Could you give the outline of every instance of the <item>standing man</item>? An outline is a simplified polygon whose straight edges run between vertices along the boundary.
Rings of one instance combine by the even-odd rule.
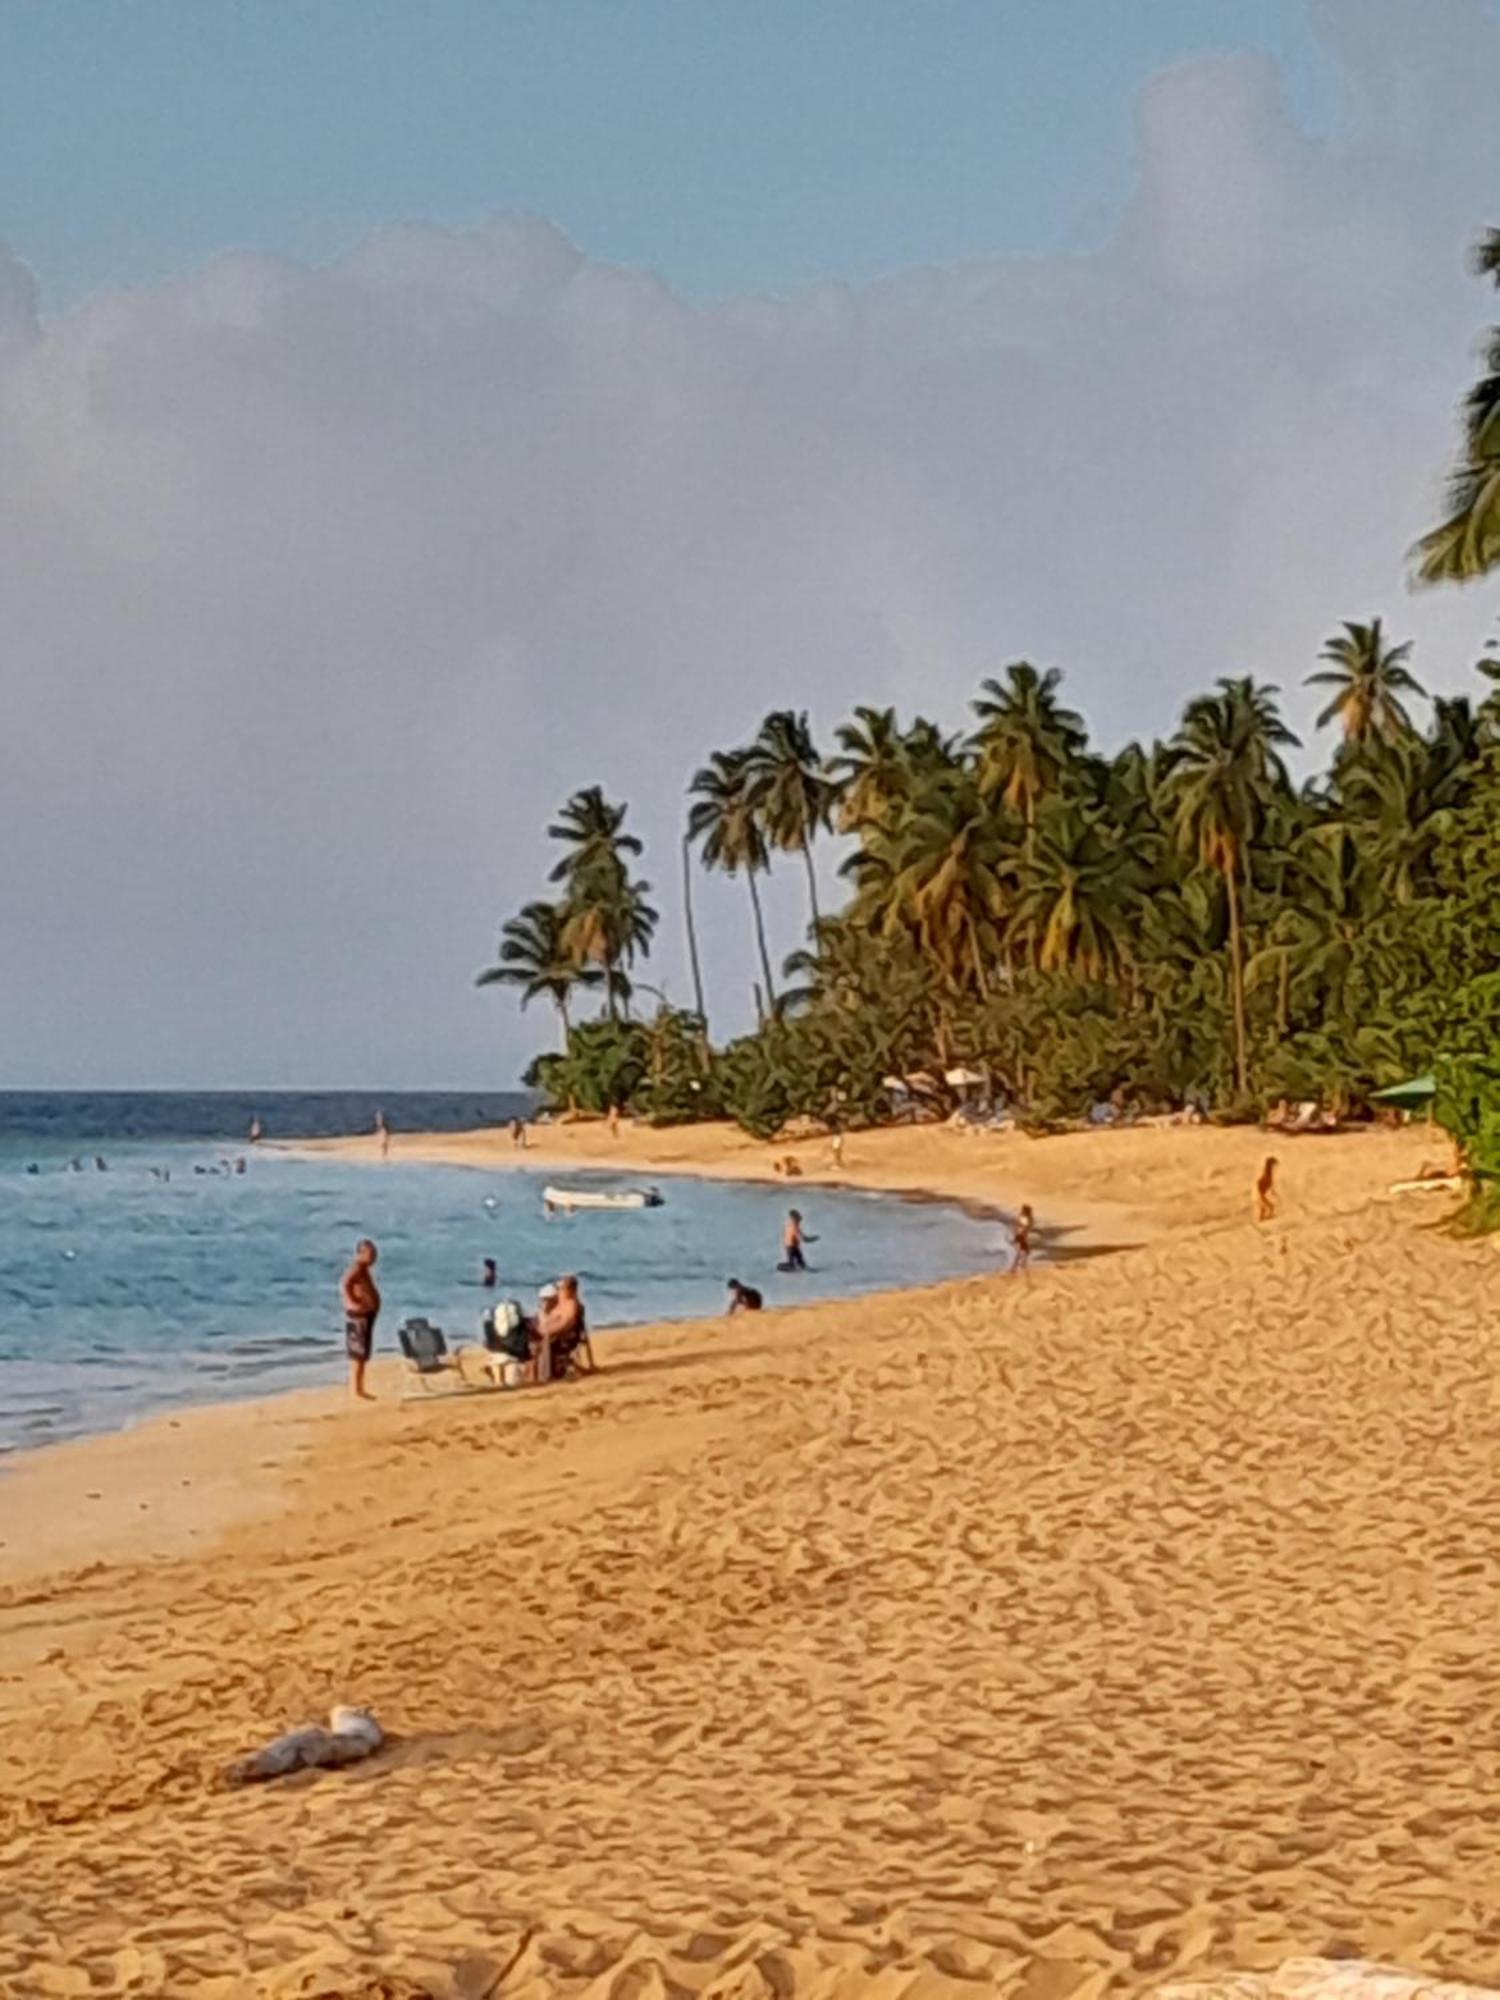
[[[345,1343],[351,1371],[350,1386],[353,1397],[368,1400],[374,1399],[365,1386],[365,1372],[372,1353],[375,1326],[382,1300],[373,1273],[378,1254],[374,1242],[365,1237],[356,1246],[353,1261],[344,1273],[341,1283],[341,1300],[345,1316]]]
[[[388,1124],[383,1109],[378,1109],[375,1115],[375,1133],[379,1143],[382,1160],[389,1157],[390,1143],[390,1134]]]

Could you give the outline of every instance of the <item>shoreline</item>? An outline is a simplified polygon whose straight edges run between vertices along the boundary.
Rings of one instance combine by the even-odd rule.
[[[1156,1155],[1192,1150],[1251,1162],[1265,1137],[1246,1128],[1130,1128],[1029,1140],[1019,1133],[962,1135],[946,1127],[882,1128],[849,1136],[843,1169],[819,1168],[826,1138],[768,1145],[721,1124],[654,1129],[625,1124],[615,1139],[600,1121],[541,1128],[547,1139],[516,1150],[504,1128],[392,1135],[390,1164],[458,1166],[477,1171],[604,1171],[803,1187],[952,1205],[1000,1227],[1036,1182],[1063,1190],[1037,1201],[1039,1258],[1033,1277],[1145,1248],[1167,1233],[1231,1226],[1238,1218],[1222,1203],[1194,1227],[1178,1199],[1134,1206],[1105,1196],[1083,1201],[1066,1193],[1068,1161],[1041,1149],[1106,1139],[1127,1166],[1131,1143],[1147,1140]],[[0,1591],[84,1564],[181,1558],[250,1523],[277,1518],[287,1464],[312,1451],[332,1426],[425,1407],[399,1398],[403,1364],[389,1352],[376,1358],[370,1378],[380,1400],[372,1410],[351,1411],[343,1382],[293,1385],[261,1395],[183,1405],[147,1413],[121,1427],[22,1447],[0,1459]],[[922,1284],[770,1307],[758,1318],[767,1326],[797,1315],[862,1305],[878,1317],[963,1286],[1007,1282],[1006,1272],[966,1272]],[[263,1141],[265,1151],[290,1157],[349,1159],[378,1169],[384,1163],[373,1135]],[[616,1329],[648,1358],[661,1338],[684,1334],[710,1340],[721,1319],[686,1318],[625,1322]],[[1322,1148],[1375,1141],[1402,1161],[1428,1143],[1408,1127],[1402,1132],[1351,1132],[1315,1141]],[[781,1182],[772,1163],[789,1155],[798,1159],[802,1176]],[[924,1165],[920,1184],[899,1183],[915,1153]],[[1219,1164],[1207,1176],[1210,1194],[1227,1171]]]
[[[846,1158],[840,1167],[829,1162],[827,1138],[772,1143],[754,1140],[726,1123],[650,1128],[625,1121],[615,1139],[602,1120],[566,1125],[531,1125],[528,1147],[516,1149],[504,1129],[392,1134],[388,1163],[460,1166],[482,1171],[592,1171],[720,1180],[889,1195],[908,1201],[952,1203],[978,1220],[1006,1224],[1027,1197],[1026,1160],[1007,1161],[997,1181],[991,1148],[1021,1135],[959,1133],[947,1127],[885,1127],[846,1135]],[[1053,1231],[1085,1236],[1091,1242],[1123,1227],[1139,1231],[1141,1213],[1119,1199],[1080,1200],[1058,1187],[1047,1204]],[[269,1149],[301,1157],[332,1156],[375,1166],[386,1164],[373,1134],[270,1142]],[[774,1161],[795,1158],[801,1172],[788,1180],[776,1174]],[[922,1170],[903,1180],[914,1158]],[[1057,1141],[1021,1140],[1028,1148]]]
[[[341,1380],[292,1382],[250,1393],[149,1407],[110,1426],[12,1446],[0,1453],[0,1581],[15,1568],[14,1539],[5,1535],[6,1494],[15,1490],[17,1476],[54,1452],[76,1454],[92,1444],[115,1441],[119,1449],[104,1456],[126,1462],[138,1457],[129,1441],[142,1434],[146,1441],[139,1455],[144,1484],[157,1487],[150,1463],[156,1445],[174,1442],[162,1434],[191,1428],[202,1414],[240,1412],[262,1423],[270,1412],[345,1402]],[[412,1167],[457,1166],[468,1172],[565,1170],[579,1166],[561,1147],[551,1156],[537,1146],[515,1157],[503,1132],[503,1153],[490,1128],[405,1135],[389,1164]],[[1010,1214],[992,1201],[928,1186],[869,1185],[853,1177],[809,1173],[804,1185],[823,1191],[953,1208],[974,1222],[1004,1226]],[[341,1158],[372,1166],[385,1165],[368,1134],[261,1142],[259,1152],[290,1159]],[[991,1274],[988,1266],[973,1264],[922,1280],[786,1302],[766,1310],[783,1311],[858,1298],[881,1300]],[[720,1171],[711,1160],[703,1169],[691,1160],[651,1166],[664,1177],[761,1186],[775,1177],[768,1171]],[[599,1322],[598,1331],[636,1336],[652,1329],[714,1323],[697,1311]],[[400,1382],[400,1359],[388,1350],[376,1362],[373,1379]],[[49,1537],[50,1554],[90,1534],[81,1522],[71,1536]],[[583,1172],[630,1171],[619,1158],[587,1164]],[[156,1544],[180,1552],[181,1536],[157,1537]]]

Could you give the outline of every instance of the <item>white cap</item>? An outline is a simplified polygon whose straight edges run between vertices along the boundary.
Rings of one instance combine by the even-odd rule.
[[[541,1286],[538,1295],[539,1299],[543,1301],[555,1300],[559,1295],[558,1286],[552,1282]]]

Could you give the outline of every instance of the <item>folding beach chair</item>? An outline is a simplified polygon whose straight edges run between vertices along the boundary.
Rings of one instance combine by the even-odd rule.
[[[470,1391],[479,1387],[464,1380],[459,1352],[449,1353],[442,1330],[423,1316],[405,1320],[398,1329],[398,1339],[407,1367],[402,1383],[402,1399],[406,1398],[415,1383],[428,1392],[438,1377],[457,1376],[456,1392]]]

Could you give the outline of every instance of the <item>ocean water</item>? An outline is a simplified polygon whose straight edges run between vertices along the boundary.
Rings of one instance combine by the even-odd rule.
[[[0,1453],[126,1424],[151,1411],[340,1379],[344,1368],[337,1280],[356,1238],[376,1239],[384,1302],[376,1352],[393,1353],[397,1322],[418,1311],[438,1321],[453,1342],[477,1339],[479,1316],[492,1297],[478,1283],[482,1258],[497,1259],[501,1295],[532,1303],[538,1286],[567,1270],[578,1274],[595,1328],[721,1312],[728,1275],[759,1285],[770,1303],[859,1293],[997,1267],[1005,1256],[1000,1227],[949,1206],[807,1187],[795,1191],[813,1242],[806,1275],[775,1272],[787,1188],[666,1178],[662,1209],[546,1218],[540,1197],[546,1173],[288,1158],[244,1143],[252,1114],[272,1138],[369,1131],[378,1104],[394,1129],[458,1129],[507,1121],[522,1101],[505,1095],[0,1095]],[[568,1173],[570,1184],[639,1186],[639,1176]]]

